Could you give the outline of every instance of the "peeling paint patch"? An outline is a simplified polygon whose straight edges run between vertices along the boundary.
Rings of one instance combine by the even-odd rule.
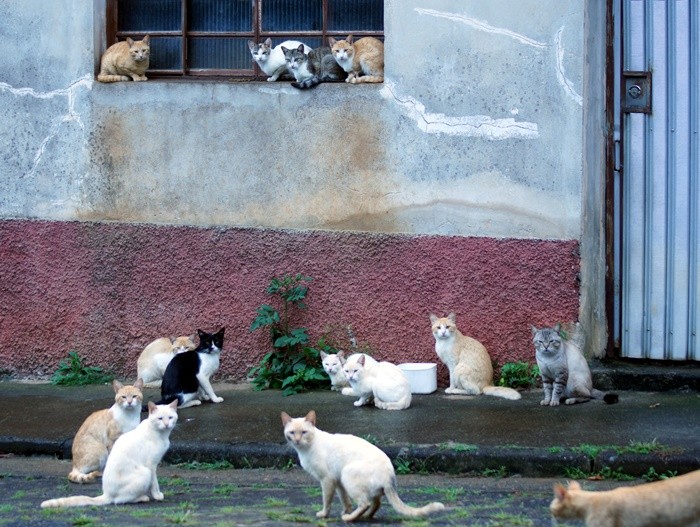
[[[92,89],[93,81],[92,76],[88,74],[83,77],[73,82],[66,88],[54,90],[47,92],[39,92],[31,88],[15,88],[5,82],[0,82],[0,91],[9,93],[18,97],[22,97],[26,96],[38,99],[52,99],[56,97],[67,97],[68,105],[67,112],[55,118],[49,134],[43,139],[34,157],[32,168],[27,175],[32,176],[35,172],[42,158],[48,143],[56,137],[62,124],[69,122],[77,122],[80,127],[84,129],[84,125],[82,121],[81,116],[75,109],[75,95],[77,90],[82,87],[86,87],[88,90]]]
[[[465,24],[475,29],[489,33],[505,36],[518,41],[526,45],[541,49],[548,48],[548,43],[538,41],[510,30],[493,26],[483,21],[463,15],[455,13],[444,12],[431,9],[419,8],[414,9],[418,14],[442,18]]]
[[[380,92],[384,98],[394,100],[408,117],[414,120],[421,131],[432,134],[462,135],[466,136],[481,137],[491,140],[502,140],[516,138],[526,138],[531,139],[539,136],[537,123],[527,122],[518,122],[513,118],[497,119],[485,115],[452,117],[444,114],[427,112],[425,106],[419,101],[412,97],[399,95],[393,82],[385,78],[384,86]]]
[[[562,86],[566,94],[580,106],[582,106],[582,96],[577,93],[573,86],[573,84],[566,76],[564,65],[564,47],[562,41],[562,34],[565,27],[561,27],[555,36],[555,40],[557,53],[557,66],[556,71],[557,75],[557,79]]]

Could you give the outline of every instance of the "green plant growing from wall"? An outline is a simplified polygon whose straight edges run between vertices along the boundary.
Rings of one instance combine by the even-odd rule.
[[[524,361],[513,362],[505,363],[501,369],[501,374],[498,382],[499,386],[510,387],[516,389],[529,389],[535,387],[540,376],[539,369],[536,364],[531,364]]]
[[[93,384],[100,384],[113,381],[114,376],[102,370],[102,368],[93,366],[85,366],[82,360],[76,351],[70,351],[67,358],[65,358],[60,361],[57,369],[51,377],[52,384],[57,385],[79,386]]]
[[[308,292],[307,283],[313,281],[311,277],[296,274],[272,278],[265,292],[276,298],[281,305],[281,310],[269,304],[262,304],[257,310],[257,315],[250,327],[251,332],[263,328],[268,329],[273,350],[265,355],[259,364],[251,369],[250,374],[253,386],[258,390],[269,389],[281,389],[284,395],[291,395],[306,390],[320,387],[327,384],[328,379],[322,368],[319,349],[309,345],[309,337],[306,327],[293,327],[291,321],[293,312],[307,308],[304,301]],[[319,346],[325,350],[330,351],[325,343],[319,341]]]

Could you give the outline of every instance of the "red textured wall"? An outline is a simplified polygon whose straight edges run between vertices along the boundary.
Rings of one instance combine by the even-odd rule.
[[[308,308],[298,322],[309,328],[313,341],[319,337],[327,324],[352,324],[360,344],[372,345],[380,359],[396,362],[437,361],[428,315],[456,311],[459,329],[483,342],[497,363],[523,359],[534,361],[529,327],[578,318],[578,242],[330,232],[309,232],[224,228],[201,228],[126,224],[0,220],[0,368],[21,376],[49,376],[69,351],[76,350],[90,364],[110,369],[125,379],[135,377],[137,357],[145,345],[156,337],[192,333],[198,328],[212,330],[227,326],[220,378],[241,379],[269,348],[266,331],[248,332],[258,306],[271,300],[264,292],[271,277],[300,272],[314,278],[307,299]]]

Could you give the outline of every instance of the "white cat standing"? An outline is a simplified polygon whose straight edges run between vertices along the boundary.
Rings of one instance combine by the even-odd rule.
[[[356,358],[349,359],[344,365],[343,369],[353,391],[359,398],[353,405],[362,406],[369,403],[373,397],[376,408],[390,410],[402,410],[410,407],[412,397],[410,383],[404,372],[397,366],[389,362],[369,362],[363,354],[358,354]]]
[[[157,467],[170,445],[169,437],[177,421],[177,402],[175,401],[169,405],[156,406],[153,402],[148,402],[149,416],[134,429],[120,436],[116,441],[108,457],[102,480],[103,494],[97,497],[81,496],[74,496],[47,500],[41,503],[42,508],[134,503],[161,500],[165,497],[160,490],[156,471]]]
[[[349,434],[332,434],[316,428],[316,413],[312,410],[304,418],[292,418],[283,411],[281,415],[285,438],[298,454],[300,463],[304,470],[320,482],[323,496],[323,508],[315,515],[319,518],[329,517],[333,497],[336,491],[343,505],[342,520],[346,522],[354,521],[362,517],[369,519],[376,513],[381,504],[381,498],[384,494],[392,506],[399,514],[410,517],[421,517],[444,509],[444,504],[436,502],[417,508],[406,505],[399,497],[396,490],[396,478],[393,466],[387,455],[377,447],[363,439]],[[353,500],[358,506],[353,510]]]
[[[473,395],[484,394],[514,400],[521,399],[521,393],[511,388],[493,386],[493,368],[490,357],[485,347],[478,341],[468,336],[463,335],[456,327],[456,316],[453,312],[441,319],[431,313],[430,318],[432,326],[432,332],[435,339],[435,352],[449,370],[450,384],[445,393],[450,394]]]

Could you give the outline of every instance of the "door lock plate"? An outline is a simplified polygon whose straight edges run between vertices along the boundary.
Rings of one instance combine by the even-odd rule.
[[[624,71],[622,75],[623,82],[622,91],[622,111],[628,113],[645,113],[650,114],[652,101],[651,92],[651,71]]]

